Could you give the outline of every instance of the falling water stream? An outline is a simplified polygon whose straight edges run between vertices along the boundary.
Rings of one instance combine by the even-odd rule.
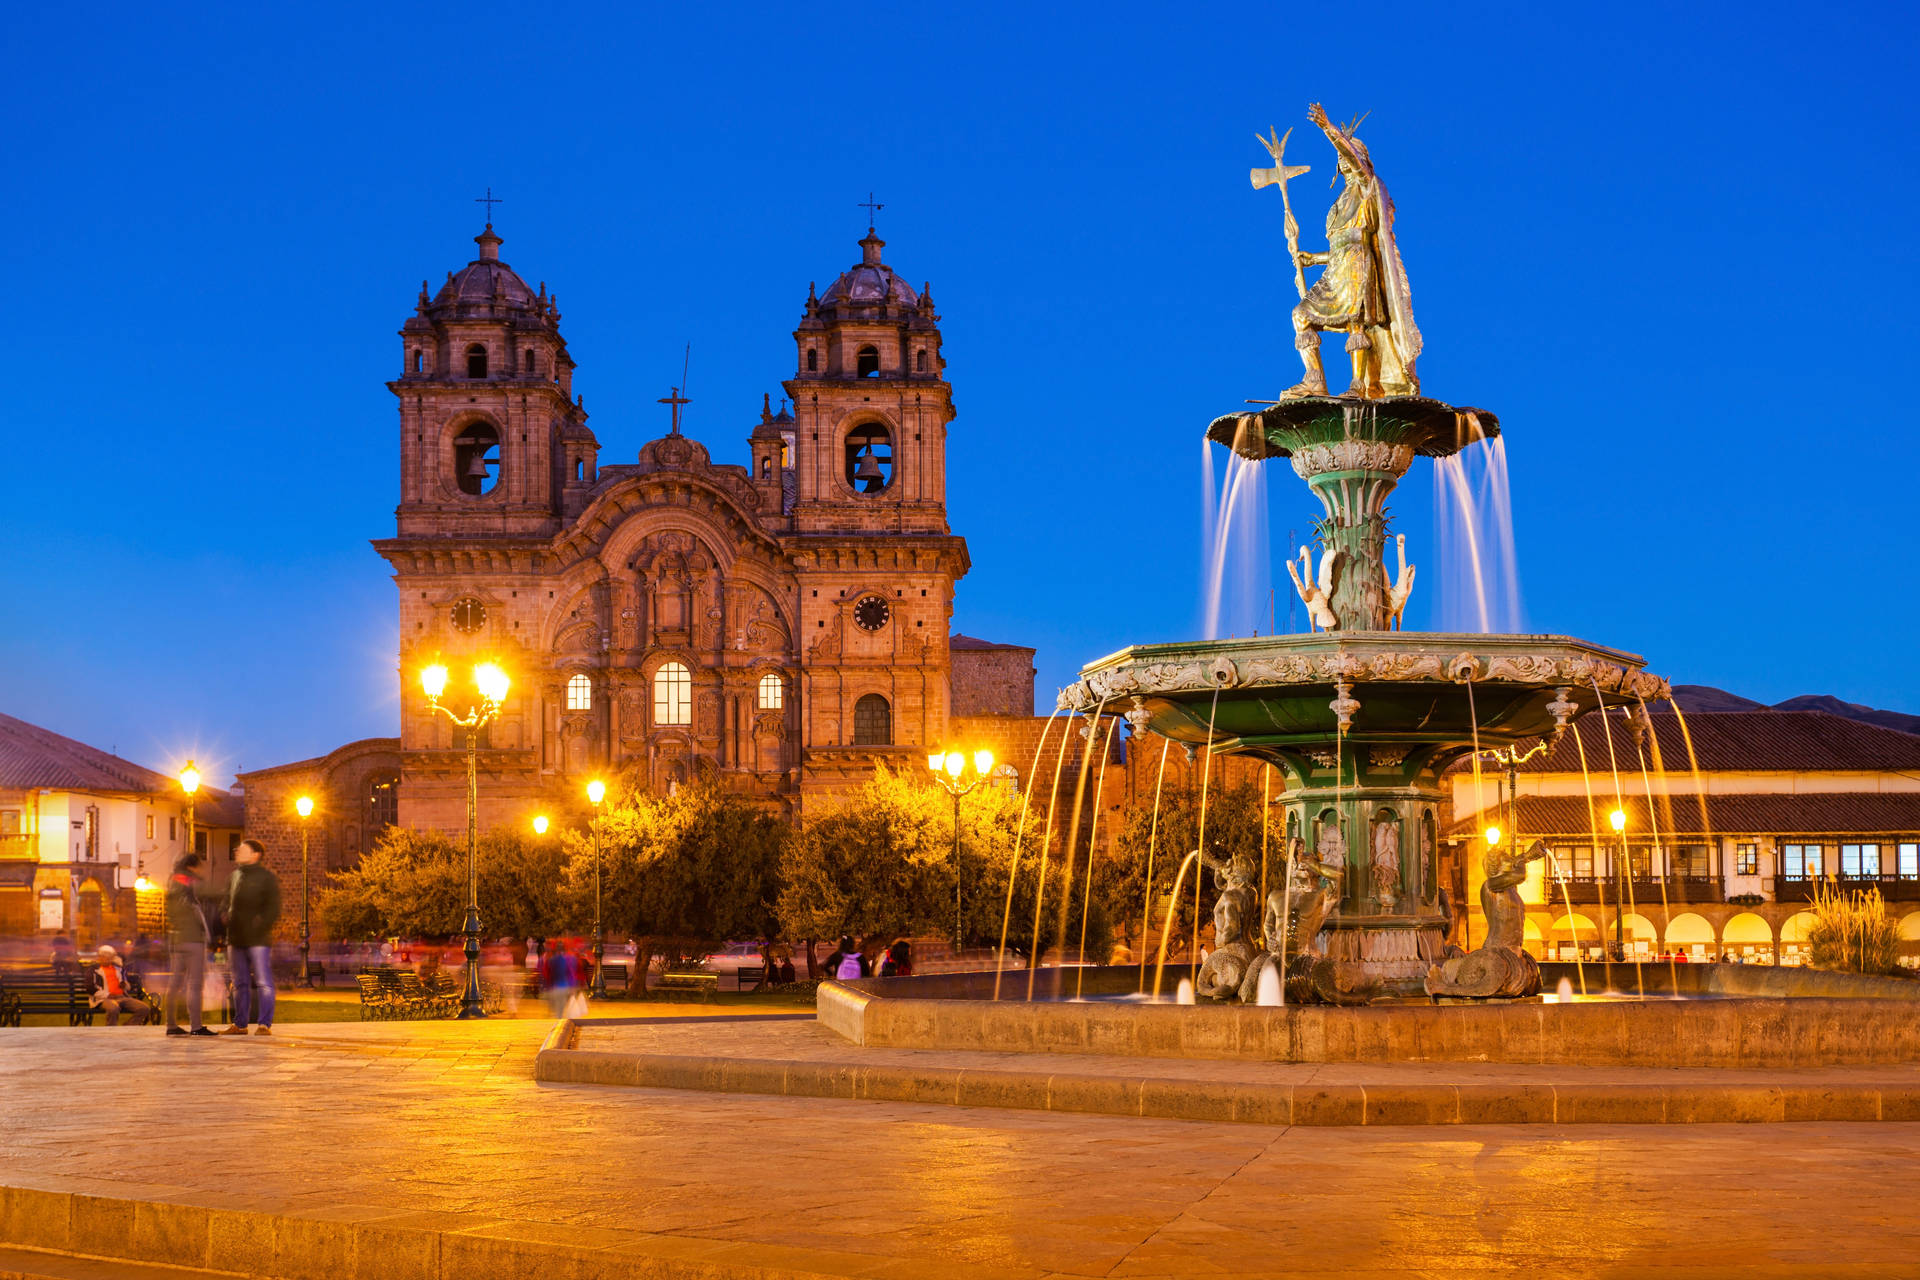
[[[1655,815],[1656,803],[1652,778],[1647,762],[1648,749],[1636,741],[1636,753],[1639,759],[1647,801],[1654,848],[1662,853],[1663,861],[1658,877],[1666,929],[1670,936],[1673,917],[1668,892],[1668,879],[1672,872],[1673,849],[1661,839],[1659,820]],[[1639,703],[1644,720],[1647,741],[1661,774],[1661,799],[1666,802],[1667,830],[1670,837],[1674,834],[1668,787],[1664,768],[1661,764],[1658,742],[1643,698]],[[1662,946],[1670,968],[1671,990],[1678,991],[1677,962],[1669,938]]]
[[[1576,745],[1589,816],[1591,855],[1590,871],[1597,866],[1600,852],[1604,847],[1600,836],[1587,759],[1577,718],[1570,722]],[[1613,989],[1613,977],[1611,972],[1612,954],[1602,935],[1599,940],[1604,966],[1604,982],[1608,990]],[[1602,915],[1604,919],[1605,895],[1603,886],[1608,877],[1598,874],[1593,875]],[[1577,926],[1573,926],[1570,919],[1570,927],[1574,928],[1577,947],[1578,943]],[[1644,1000],[1644,989],[1640,993]]]
[[[1172,744],[1172,739],[1163,739],[1163,749],[1157,774],[1150,828],[1146,880],[1144,893],[1143,916],[1139,954],[1140,967],[1139,984],[1144,987],[1146,960],[1146,941],[1149,936],[1158,824],[1163,781],[1168,753]]]
[[[1031,767],[1026,775],[1008,882],[1006,901],[996,963],[994,1001],[999,999],[1006,952],[1006,940],[1010,927],[1012,905],[1018,877],[1020,856],[1034,782],[1047,738],[1060,711],[1058,705],[1048,717],[1036,746]]]
[[[1101,748],[1101,768],[1095,791],[1093,811],[1090,819],[1088,855],[1084,871],[1083,907],[1078,956],[1079,962],[1076,972],[1076,999],[1083,993],[1086,958],[1086,941],[1094,868],[1094,858],[1097,847],[1097,832],[1102,807],[1107,758],[1114,729],[1118,722],[1117,718],[1108,718],[1106,731]]]
[[[1040,926],[1054,819],[1058,811],[1058,789],[1071,727],[1071,717],[1057,752],[1047,811],[1047,820],[1043,836],[1040,871],[1036,886],[1036,901],[1026,997],[1029,1002],[1033,999],[1040,958]]]

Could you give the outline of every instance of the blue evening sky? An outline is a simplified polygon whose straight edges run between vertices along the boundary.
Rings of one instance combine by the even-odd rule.
[[[160,768],[193,751],[214,775],[296,759],[396,728],[395,598],[370,539],[390,534],[397,490],[396,333],[420,287],[468,261],[490,183],[507,262],[557,293],[603,462],[626,461],[666,424],[659,405],[692,342],[690,432],[736,463],[765,392],[791,372],[802,299],[856,259],[871,188],[889,263],[936,294],[959,411],[950,456],[951,517],[975,564],[958,592],[956,630],[1038,646],[1042,703],[1084,662],[1129,642],[1186,638],[1199,630],[1199,433],[1211,416],[1297,379],[1278,194],[1248,187],[1256,130],[1297,125],[1289,156],[1315,168],[1294,187],[1307,242],[1321,248],[1331,151],[1303,120],[1311,99],[1361,130],[1392,193],[1427,353],[1419,367],[1429,395],[1495,409],[1507,430],[1526,625],[1642,652],[1658,672],[1772,701],[1808,691],[1917,712],[1913,430],[1907,389],[1915,382],[1916,20],[1911,6],[1671,5],[502,6],[34,6],[14,12],[0,61],[5,342],[15,373],[4,400],[0,709]],[[1430,463],[1418,462],[1394,507],[1416,564],[1433,563]],[[1318,507],[1283,463],[1267,477],[1275,530],[1305,525]],[[1416,590],[1409,625],[1427,625],[1435,593]]]

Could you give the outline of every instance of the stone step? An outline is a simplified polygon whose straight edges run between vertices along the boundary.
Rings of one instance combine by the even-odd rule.
[[[11,1248],[0,1246],[0,1280],[193,1280],[212,1277],[231,1278],[240,1273],[129,1262],[122,1260],[85,1257]]]

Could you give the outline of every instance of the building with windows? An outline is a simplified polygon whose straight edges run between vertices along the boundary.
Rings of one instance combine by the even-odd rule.
[[[319,807],[307,831],[342,866],[368,846],[384,820],[450,831],[465,829],[465,733],[433,709],[417,678],[422,667],[442,662],[452,675],[442,704],[459,712],[478,699],[467,680],[475,663],[497,662],[513,680],[504,707],[480,735],[480,825],[523,821],[539,803],[599,773],[635,769],[649,787],[667,791],[701,773],[786,814],[864,779],[881,760],[912,765],[949,738],[956,671],[965,671],[966,708],[1032,717],[1032,651],[948,640],[955,585],[970,568],[965,542],[946,523],[946,452],[955,412],[934,302],[882,260],[883,243],[870,227],[856,261],[823,291],[808,286],[778,412],[770,394],[744,427],[744,462],[720,462],[682,429],[680,389],[665,395],[667,429],[620,457],[603,449],[579,394],[555,296],[524,281],[500,256],[502,241],[490,225],[475,240],[478,254],[432,294],[424,286],[399,332],[399,375],[387,384],[398,403],[399,502],[394,536],[374,542],[398,589],[400,709],[399,737],[351,744],[323,758],[245,774],[250,821],[276,845],[298,842],[294,795],[312,792]]]
[[[1803,961],[1808,904],[1821,884],[1841,890],[1877,889],[1899,922],[1904,962],[1920,966],[1920,736],[1823,712],[1759,710],[1584,719],[1557,743],[1508,774],[1492,761],[1451,774],[1453,819],[1448,835],[1456,906],[1473,905],[1461,927],[1482,929],[1477,903],[1486,828],[1499,827],[1505,840],[1544,841],[1554,852],[1553,866],[1538,864],[1526,885],[1528,943],[1544,958],[1594,957],[1615,946],[1627,953],[1793,964]]]
[[[177,858],[192,846],[209,857],[208,883],[220,883],[232,869],[242,821],[239,797],[203,785],[194,799],[190,847],[188,801],[177,777],[158,772],[13,717],[0,714],[0,936],[49,938],[64,933],[84,948],[106,940],[124,941],[157,928],[163,882]]]

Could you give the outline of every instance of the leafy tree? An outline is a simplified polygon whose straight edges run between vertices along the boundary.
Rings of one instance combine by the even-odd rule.
[[[1170,913],[1169,954],[1180,954],[1179,939],[1191,940],[1195,923],[1195,884],[1199,875],[1201,923],[1209,922],[1216,891],[1211,878],[1196,863],[1187,868],[1178,897],[1167,914],[1162,912],[1161,898],[1172,893],[1183,860],[1199,848],[1201,807],[1199,787],[1168,787],[1160,796],[1157,825],[1151,796],[1123,811],[1110,856],[1095,865],[1095,894],[1110,919],[1138,956],[1142,947],[1157,952],[1161,922]],[[1222,858],[1244,853],[1258,868],[1262,852],[1263,798],[1259,787],[1244,782],[1236,786],[1210,786],[1206,798],[1206,838],[1209,849]],[[1267,814],[1268,867],[1277,867],[1284,830],[1273,814]],[[1150,846],[1152,855],[1152,904],[1150,936],[1140,936],[1146,898]],[[1269,871],[1271,883],[1278,884],[1278,871]]]
[[[940,905],[937,867],[951,858],[951,799],[937,787],[881,767],[854,795],[808,813],[793,834],[783,865],[783,888],[778,900],[778,914],[789,936],[800,939],[899,934],[931,925]]]
[[[787,825],[750,800],[725,791],[714,779],[681,785],[672,796],[655,795],[634,786],[637,776],[629,772],[612,787],[597,819],[601,838],[600,869],[604,919],[609,933],[633,933],[647,954],[664,953],[672,957],[702,952],[727,939],[772,937],[778,929],[772,903],[779,897],[781,856],[788,834]],[[563,895],[573,904],[575,919],[592,920],[595,861],[591,829],[568,830]]]
[[[336,874],[318,899],[317,910],[333,937],[450,936],[464,928],[467,893],[467,865],[463,845],[438,832],[389,827],[356,867]],[[566,905],[558,894],[563,857],[557,842],[539,840],[505,827],[485,832],[477,842],[475,863],[483,929],[487,936],[542,936],[563,930],[568,923]]]
[[[949,792],[916,774],[880,768],[857,793],[807,816],[795,833],[787,853],[778,914],[794,938],[890,937],[908,933],[932,933],[950,937],[954,931],[956,879],[960,889],[960,929],[967,945],[997,945],[1005,927],[1008,948],[1026,958],[1055,944],[1063,934],[1060,903],[1065,890],[1064,829],[1055,830],[1047,863],[1047,893],[1037,949],[1033,934],[1045,829],[1043,812],[1032,810],[1015,858],[1021,801],[1015,793],[995,785],[977,787],[960,804],[961,851],[957,870],[953,850],[954,804]],[[1085,881],[1077,880],[1063,927],[1069,953],[1078,955]],[[1104,959],[1112,938],[1097,901],[1087,931],[1087,955]],[[1074,863],[1084,868],[1084,853]]]

